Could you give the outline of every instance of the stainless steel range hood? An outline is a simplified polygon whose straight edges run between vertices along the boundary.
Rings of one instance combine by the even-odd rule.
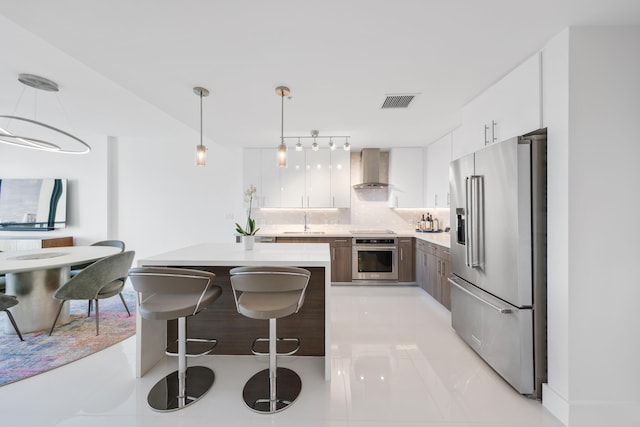
[[[366,148],[361,150],[361,172],[362,182],[353,186],[354,189],[365,189],[388,188],[388,179],[384,179],[380,176],[382,171],[381,164],[381,158],[380,149],[374,148]]]

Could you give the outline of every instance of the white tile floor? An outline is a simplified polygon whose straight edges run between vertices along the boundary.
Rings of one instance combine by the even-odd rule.
[[[285,411],[274,415],[255,414],[246,408],[241,398],[242,385],[252,374],[266,366],[266,361],[251,357],[209,356],[197,359],[197,363],[211,367],[217,373],[214,387],[203,399],[187,409],[171,413],[155,413],[146,405],[146,394],[155,381],[175,368],[175,359],[170,358],[141,379],[134,379],[135,345],[134,338],[67,366],[0,388],[0,417],[2,426],[184,426],[207,425],[234,426],[330,426],[343,427],[378,426],[557,427],[563,426],[540,403],[520,396],[469,349],[451,330],[449,313],[419,288],[409,287],[333,287],[332,292],[332,382],[323,381],[322,360],[297,357],[279,361],[301,374],[303,389],[297,402]]]

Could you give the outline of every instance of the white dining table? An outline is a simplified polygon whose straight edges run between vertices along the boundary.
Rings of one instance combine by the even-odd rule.
[[[120,248],[105,246],[70,246],[6,252],[0,252],[0,274],[6,274],[6,294],[16,296],[20,303],[10,309],[22,333],[34,332],[50,328],[59,306],[59,301],[53,298],[55,291],[70,279],[70,266],[95,261],[120,252]],[[70,320],[69,309],[69,304],[65,304],[58,323],[63,324]],[[7,321],[4,326],[4,333],[15,335],[15,331]]]

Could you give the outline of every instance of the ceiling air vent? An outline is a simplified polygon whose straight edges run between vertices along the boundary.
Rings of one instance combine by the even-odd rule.
[[[400,95],[387,95],[385,99],[381,108],[383,109],[400,108],[407,108],[412,100],[415,98],[416,94],[404,94]]]

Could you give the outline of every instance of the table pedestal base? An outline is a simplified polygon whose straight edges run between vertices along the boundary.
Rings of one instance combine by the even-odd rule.
[[[19,304],[10,309],[22,333],[26,333],[49,329],[56,315],[60,301],[52,297],[56,290],[70,279],[70,268],[67,266],[58,268],[6,274],[6,293],[17,297]],[[69,303],[65,303],[57,324],[63,324],[70,322]],[[4,329],[5,334],[17,334],[9,322],[5,322]]]

